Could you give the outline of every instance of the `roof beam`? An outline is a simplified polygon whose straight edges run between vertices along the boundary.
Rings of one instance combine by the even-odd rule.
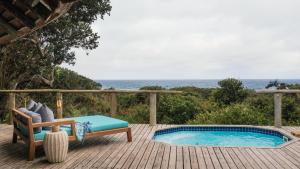
[[[14,34],[18,31],[12,26],[0,15],[0,26],[4,28],[7,33],[12,34]]]
[[[53,7],[53,9],[51,5],[53,5],[53,2],[51,2],[56,0],[51,0],[51,1],[47,3],[46,1],[42,0],[40,0],[40,3],[50,11],[53,11],[51,10],[56,8],[57,7]]]
[[[9,2],[5,0],[6,1],[1,1],[0,4],[3,4],[3,7],[10,12],[17,18],[24,23],[27,27],[32,28],[35,26],[35,22],[30,18],[27,16],[21,11],[14,6]]]
[[[36,6],[39,2],[41,0],[25,0],[25,3],[29,5],[31,7],[32,7]]]

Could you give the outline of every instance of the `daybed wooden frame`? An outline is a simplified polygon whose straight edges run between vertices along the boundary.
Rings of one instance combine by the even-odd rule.
[[[69,141],[73,141],[76,140],[76,128],[75,121],[73,120],[59,119],[53,122],[32,123],[32,118],[24,113],[16,109],[13,109],[13,124],[14,126],[12,143],[16,143],[18,139],[18,135],[28,146],[28,160],[30,161],[34,160],[35,156],[35,151],[37,146],[43,145],[43,140],[35,140],[34,137],[34,130],[32,129],[39,127],[52,126],[69,125],[71,126],[72,134],[68,137]],[[126,127],[124,128],[120,128],[108,130],[100,131],[96,132],[86,133],[85,138],[88,138],[113,134],[125,132],[127,133],[127,138],[128,142],[132,141],[131,127]],[[28,132],[26,137],[20,130],[18,126],[21,126],[29,131]],[[19,117],[25,119],[26,123],[22,122]]]

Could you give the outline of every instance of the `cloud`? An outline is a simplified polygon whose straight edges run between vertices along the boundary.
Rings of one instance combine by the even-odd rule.
[[[126,1],[112,0],[112,9],[111,16],[106,16],[104,20],[99,20],[93,24],[93,29],[101,35],[100,46],[87,56],[84,51],[76,50],[77,58],[76,66],[70,68],[93,79],[190,79],[235,77],[240,78],[300,78],[300,13],[298,9],[300,1],[296,0],[254,0],[250,1],[230,0],[225,1],[221,0],[188,0],[184,1],[178,0],[130,0]]]

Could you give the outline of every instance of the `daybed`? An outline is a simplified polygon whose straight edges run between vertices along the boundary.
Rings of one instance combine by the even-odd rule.
[[[57,119],[53,122],[49,122],[33,123],[31,117],[24,113],[16,109],[13,109],[13,122],[14,126],[13,135],[13,143],[16,143],[18,139],[18,135],[28,146],[28,160],[32,161],[35,156],[35,151],[36,147],[42,145],[44,136],[46,132],[49,132],[49,130],[43,130],[39,133],[35,133],[34,129],[36,128],[48,126],[60,126],[61,129],[66,131],[69,136],[69,141],[76,140],[76,122],[85,122],[89,121],[91,123],[90,127],[91,131],[85,134],[85,138],[108,135],[117,133],[126,132],[127,136],[128,143],[132,141],[131,129],[128,125],[128,122],[108,117],[99,115],[78,117],[61,119]]]

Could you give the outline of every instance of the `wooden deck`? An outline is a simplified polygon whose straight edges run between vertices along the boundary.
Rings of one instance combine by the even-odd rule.
[[[57,164],[49,164],[46,160],[42,148],[38,151],[36,160],[30,162],[26,160],[26,148],[22,142],[15,144],[11,144],[12,130],[12,126],[0,124],[0,168],[47,168],[51,169],[78,168],[124,168],[137,169],[146,168],[165,169],[169,168],[174,169],[186,169],[209,168],[224,169],[233,168],[237,169],[248,168],[267,168],[271,169],[276,168],[300,168],[300,141],[297,141],[281,148],[267,148],[217,147],[183,146],[172,146],[153,141],[151,140],[154,130],[173,126],[171,125],[158,125],[152,128],[148,125],[136,124],[131,125],[133,134],[133,143],[127,143],[125,134],[119,134],[112,136],[101,137],[89,139],[82,145],[77,142],[71,142],[67,159],[65,162]],[[283,127],[281,131],[289,132],[293,130],[300,130],[300,127]]]

